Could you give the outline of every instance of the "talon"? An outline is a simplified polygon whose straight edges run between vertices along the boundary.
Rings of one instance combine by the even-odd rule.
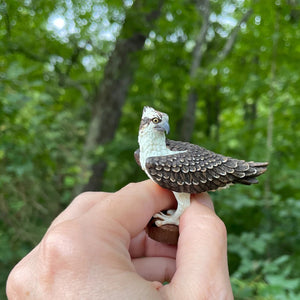
[[[155,224],[157,227],[161,227],[163,225],[162,222],[164,222],[160,220],[156,220],[155,223]]]
[[[179,219],[176,215],[175,217],[174,214],[168,215],[165,214],[160,212],[160,213],[155,214],[153,217],[158,219],[160,219],[155,221],[156,226],[160,227],[160,226],[164,225],[169,224],[179,225]],[[174,210],[171,211],[174,213]]]
[[[168,218],[168,216],[161,212],[156,214],[152,217],[164,220],[167,216]]]
[[[167,215],[169,215],[169,216],[174,214],[176,210],[174,209],[171,209],[167,210]]]
[[[155,224],[157,227],[161,227],[162,225],[166,225],[168,224],[173,225],[177,225],[178,227],[179,223],[179,219],[169,218],[167,218],[163,220],[157,220],[156,219]]]

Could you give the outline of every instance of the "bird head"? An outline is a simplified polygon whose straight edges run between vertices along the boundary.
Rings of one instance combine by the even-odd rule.
[[[149,131],[153,132],[157,131],[162,133],[166,132],[168,134],[170,129],[169,124],[169,118],[167,114],[158,111],[149,106],[145,106],[143,110],[143,112],[139,130],[141,131],[139,132],[149,132]]]

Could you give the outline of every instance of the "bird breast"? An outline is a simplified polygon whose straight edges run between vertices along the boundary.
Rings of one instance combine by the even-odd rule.
[[[158,134],[156,135],[143,135],[139,136],[140,156],[140,163],[143,170],[147,173],[146,170],[146,166],[145,168],[147,158],[149,157],[170,155],[180,153],[186,151],[171,151],[168,147],[167,149],[165,135],[163,134]]]

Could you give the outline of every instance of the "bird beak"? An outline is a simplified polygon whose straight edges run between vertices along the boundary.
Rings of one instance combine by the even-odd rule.
[[[168,122],[166,121],[162,121],[162,122],[155,126],[154,128],[159,131],[163,131],[167,133],[168,134],[170,130],[170,127]]]

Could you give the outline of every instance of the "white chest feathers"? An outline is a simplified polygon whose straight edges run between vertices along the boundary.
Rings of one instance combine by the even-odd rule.
[[[146,167],[145,168],[147,158],[149,157],[170,155],[182,152],[186,152],[184,151],[172,151],[168,148],[166,146],[166,141],[165,134],[160,132],[147,132],[147,134],[139,134],[139,139],[140,155],[139,160],[140,158],[140,163],[142,168],[147,174],[150,177],[147,172]]]

